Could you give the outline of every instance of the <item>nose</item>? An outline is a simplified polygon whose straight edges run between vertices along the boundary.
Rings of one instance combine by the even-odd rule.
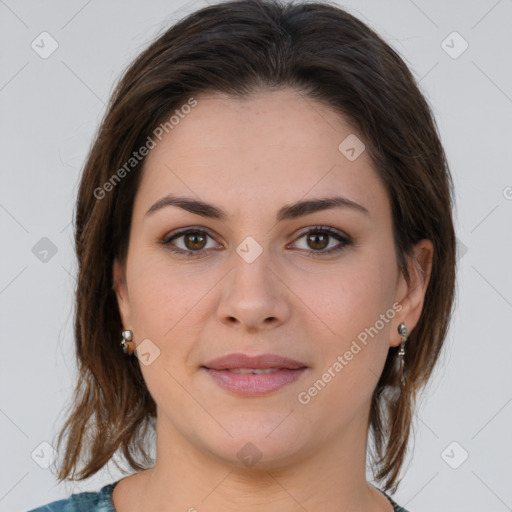
[[[290,316],[291,310],[286,287],[278,276],[278,272],[274,270],[269,251],[265,250],[252,262],[247,261],[237,253],[233,254],[233,268],[224,281],[217,313],[220,321],[230,327],[249,332],[256,332],[276,328],[286,322]]]

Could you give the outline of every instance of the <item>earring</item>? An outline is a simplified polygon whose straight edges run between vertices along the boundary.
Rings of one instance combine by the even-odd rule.
[[[405,344],[409,336],[408,331],[406,324],[402,322],[398,327],[398,331],[401,336],[401,345],[398,354],[400,361],[400,365],[401,381],[403,387],[406,382],[404,371]]]
[[[122,340],[120,344],[122,348],[124,353],[127,355],[132,355],[135,349],[135,343],[132,341],[133,337],[133,332],[130,330],[124,330],[121,334],[121,338]]]

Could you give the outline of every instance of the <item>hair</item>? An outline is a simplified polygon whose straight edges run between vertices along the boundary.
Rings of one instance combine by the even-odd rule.
[[[447,334],[455,295],[456,242],[452,217],[453,183],[434,117],[410,70],[398,54],[368,26],[338,6],[323,2],[304,2],[272,0],[233,0],[211,5],[191,13],[160,34],[129,66],[114,90],[84,166],[75,211],[75,246],[78,263],[74,324],[78,377],[67,419],[58,436],[58,480],[82,480],[96,473],[120,450],[133,470],[147,469],[152,461],[143,444],[156,416],[156,405],[148,390],[135,357],[127,358],[118,345],[123,328],[113,287],[113,263],[116,258],[125,266],[133,205],[145,159],[133,161],[133,154],[147,143],[152,133],[180,106],[199,93],[222,93],[234,98],[248,98],[257,91],[290,88],[335,110],[356,128],[387,191],[392,211],[394,245],[399,269],[410,284],[409,264],[414,244],[422,239],[432,240],[434,251],[431,272],[421,315],[408,340],[405,369],[406,385],[400,388],[400,374],[396,365],[398,347],[391,347],[372,398],[368,428],[372,436],[372,467],[375,477],[385,490],[396,491],[408,444],[417,395],[430,378]],[[113,182],[116,169],[119,179]]]

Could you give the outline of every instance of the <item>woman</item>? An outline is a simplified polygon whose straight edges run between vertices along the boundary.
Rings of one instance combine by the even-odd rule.
[[[455,259],[451,178],[432,114],[403,60],[371,29],[339,7],[325,3],[286,3],[252,0],[226,2],[197,10],[164,33],[134,61],[116,88],[82,174],[76,210],[76,247],[79,269],[76,297],[75,333],[80,372],[71,413],[59,437],[59,480],[87,478],[99,471],[120,450],[135,473],[103,487],[99,492],[78,494],[52,504],[52,510],[139,511],[324,511],[407,512],[388,495],[398,489],[416,397],[430,377],[445,339],[454,299]],[[153,462],[147,451],[153,426],[156,433],[156,456]],[[366,481],[367,453],[379,488]]]

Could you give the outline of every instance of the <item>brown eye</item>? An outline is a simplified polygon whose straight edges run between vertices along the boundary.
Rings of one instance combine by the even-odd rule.
[[[214,240],[208,232],[201,229],[190,229],[190,228],[169,234],[165,238],[161,240],[161,243],[172,252],[181,255],[189,257],[202,257],[208,255],[209,250],[220,248],[210,242]]]
[[[307,236],[308,245],[312,248],[316,250],[323,250],[328,246],[329,242],[329,235],[325,234],[320,234],[317,232],[312,232]]]
[[[353,243],[352,239],[347,235],[333,228],[327,227],[319,226],[309,230],[297,239],[300,240],[304,238],[303,247],[298,246],[299,249],[306,252],[308,256],[315,257],[319,257],[333,255],[340,252]]]
[[[204,248],[206,244],[207,240],[207,235],[201,232],[187,232],[183,237],[186,248],[192,250],[200,250]]]

